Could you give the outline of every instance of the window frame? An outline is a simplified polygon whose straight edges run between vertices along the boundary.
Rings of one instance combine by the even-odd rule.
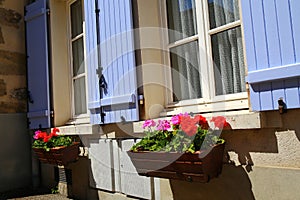
[[[70,73],[69,72],[69,77],[71,88],[70,92],[71,100],[71,112],[70,121],[67,123],[78,124],[82,124],[89,123],[90,121],[90,113],[88,107],[88,88],[87,75],[88,69],[87,71],[86,56],[86,50],[85,35],[86,37],[85,30],[85,25],[84,4],[84,0],[70,0],[66,2],[67,4],[67,22],[68,26],[67,31],[68,37],[67,35],[68,41],[68,58]],[[82,77],[86,78],[85,79],[85,89],[86,113],[84,113],[76,115],[75,112],[75,96],[74,81],[75,79],[79,79]],[[84,69],[84,73],[74,76],[73,65],[73,58],[72,45],[74,41],[77,41],[82,38],[83,46],[83,51]],[[73,38],[72,34],[71,9],[71,5],[77,1],[81,1],[82,15],[82,21],[83,19],[82,28],[82,33],[79,34],[74,37]]]
[[[169,69],[163,70],[165,71],[166,85],[166,111],[164,115],[171,115],[180,112],[184,112],[194,107],[195,112],[203,112],[202,109],[211,106],[211,110],[206,108],[204,112],[227,110],[249,110],[249,106],[247,88],[247,82],[245,92],[221,95],[216,95],[215,86],[215,81],[207,81],[210,80],[215,80],[214,75],[211,38],[213,34],[215,34],[238,27],[241,28],[243,55],[245,71],[245,77],[247,73],[245,47],[242,18],[242,13],[240,0],[238,1],[239,7],[239,13],[240,19],[236,21],[214,28],[210,30],[209,15],[208,4],[207,2],[195,0],[197,27],[197,33],[194,35],[169,44],[169,38],[168,31],[163,31],[162,36],[162,43],[166,51],[163,56],[164,57],[163,62]],[[199,51],[200,64],[201,74],[202,74],[200,82],[201,86],[202,97],[197,99],[181,100],[177,102],[173,102],[173,94],[171,68],[172,68],[171,63],[170,48],[189,43],[192,41],[198,41],[198,49],[204,49],[204,51]],[[163,0],[160,4],[161,24],[164,29],[168,30],[168,25],[167,0]],[[221,103],[225,106],[216,106]],[[204,85],[208,85],[208,87],[203,87]]]

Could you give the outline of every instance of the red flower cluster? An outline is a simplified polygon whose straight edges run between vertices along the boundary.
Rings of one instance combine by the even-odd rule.
[[[188,136],[192,136],[196,134],[199,126],[203,129],[206,129],[206,131],[209,127],[208,123],[205,117],[204,117],[200,115],[196,115],[193,119],[191,116],[187,115],[182,115],[178,118],[180,118],[180,124],[181,128]]]
[[[212,117],[211,122],[214,122],[215,126],[216,127],[220,129],[226,129],[231,128],[230,124],[227,122],[225,117],[221,116],[216,116],[218,117]]]
[[[37,131],[35,131],[34,139],[39,140],[43,140],[45,143],[49,141],[52,137],[56,137],[57,136],[57,132],[59,132],[59,129],[55,128],[53,128],[51,133],[48,136],[47,132],[43,132],[39,130]]]
[[[180,122],[181,128],[188,136],[192,136],[196,134],[198,129],[197,125],[196,127],[197,121],[196,122],[195,118],[192,118],[189,116],[181,116],[180,118]]]
[[[207,119],[201,115],[196,115],[192,117],[187,113],[182,113],[175,115],[169,120],[158,120],[158,123],[156,123],[152,120],[146,120],[143,125],[143,128],[150,128],[156,126],[156,129],[160,131],[167,131],[171,128],[171,124],[173,129],[174,130],[180,130],[180,129],[186,133],[186,135],[190,136],[194,136],[198,132],[198,128],[200,128],[203,130],[207,130],[210,128]],[[218,117],[212,117],[211,122],[215,123],[215,128],[223,129],[224,128],[231,128],[230,124],[227,122],[225,117],[221,116],[216,116]]]
[[[201,115],[197,115],[193,117],[187,114],[180,114],[172,117],[171,121],[173,125],[173,129],[175,126],[175,130],[176,129],[180,127],[188,136],[193,136],[197,133],[198,129],[198,127],[201,127],[201,129],[207,130],[209,129],[209,125],[207,120],[206,119],[206,118]],[[221,129],[226,128],[230,128],[230,124],[227,122],[225,117],[221,116],[216,116],[218,117],[214,117],[210,120],[215,124],[215,127]]]
[[[209,125],[206,119],[206,118],[201,115],[196,115],[194,118],[195,122],[201,126],[201,128],[207,130],[209,127]]]

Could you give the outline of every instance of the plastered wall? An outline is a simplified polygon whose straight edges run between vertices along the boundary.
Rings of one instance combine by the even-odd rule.
[[[254,200],[268,200],[266,199],[279,200],[283,199],[290,200],[299,199],[300,179],[300,134],[299,117],[300,110],[289,110],[286,114],[280,115],[276,110],[267,114],[280,118],[281,122],[279,128],[270,128],[242,130],[223,131],[222,136],[226,141],[223,170],[220,176],[205,184],[201,183],[193,183],[163,179],[160,180],[160,199],[228,199],[233,200],[237,199]]]

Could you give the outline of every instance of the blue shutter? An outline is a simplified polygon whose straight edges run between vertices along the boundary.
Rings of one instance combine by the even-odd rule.
[[[92,114],[92,123],[110,123],[135,121],[139,119],[137,100],[137,90],[135,60],[133,28],[131,0],[99,0],[97,5],[100,11],[98,20],[99,36],[99,51],[100,63],[98,71],[97,70],[98,66],[94,65],[91,69],[91,73],[92,79],[98,81],[98,86],[95,85],[96,81],[93,82],[93,88],[89,91],[93,92],[93,97],[89,102],[89,108]],[[99,90],[99,85],[101,86]]]
[[[26,27],[27,58],[27,71],[29,100],[28,107],[28,112],[27,116],[29,121],[29,126],[31,129],[42,128],[47,128],[51,127],[50,120],[50,108],[49,75],[48,49],[47,16],[47,9],[46,0],[39,0],[27,6],[26,7],[26,13],[25,17]]]
[[[97,47],[97,38],[96,15],[96,9],[95,5],[96,5],[95,1],[90,0],[86,0],[85,2],[84,0],[85,30],[85,37],[86,59],[87,68],[88,96],[88,101],[90,105],[92,101],[93,102],[97,102],[98,99],[99,101],[99,87],[97,73],[98,64]],[[90,118],[91,124],[100,124],[99,109],[96,109],[92,108],[91,110],[90,108]]]
[[[252,110],[257,111],[274,110],[278,109],[278,99],[283,98],[287,108],[300,108],[300,18],[298,13],[300,8],[300,1],[296,0],[285,1],[279,0],[254,1],[248,0],[243,0],[241,3],[242,7],[244,31],[248,69],[248,74],[247,81],[250,87],[250,100]]]

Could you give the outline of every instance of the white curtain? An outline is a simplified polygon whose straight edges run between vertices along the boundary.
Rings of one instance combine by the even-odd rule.
[[[173,85],[174,101],[199,98],[201,97],[200,79],[199,56],[198,41],[193,41],[170,49],[171,53],[172,77]],[[167,0],[168,14],[169,39],[171,43],[197,34],[196,14],[195,7],[195,0]]]
[[[228,94],[241,92],[245,91],[245,69],[243,59],[242,39],[241,35],[241,31],[240,27],[237,27],[212,35],[212,46],[213,50],[214,70],[216,90],[216,95]],[[209,7],[210,25],[211,29],[233,22],[239,19],[239,15],[238,0],[209,0]]]
[[[171,49],[171,57],[172,71],[174,99],[175,101],[180,100],[200,98],[201,96],[200,78],[199,57],[198,42],[194,41]]]
[[[195,5],[195,0],[167,0],[168,15],[168,19],[169,37],[170,43],[177,41],[181,39],[195,35],[197,32],[196,16]]]

